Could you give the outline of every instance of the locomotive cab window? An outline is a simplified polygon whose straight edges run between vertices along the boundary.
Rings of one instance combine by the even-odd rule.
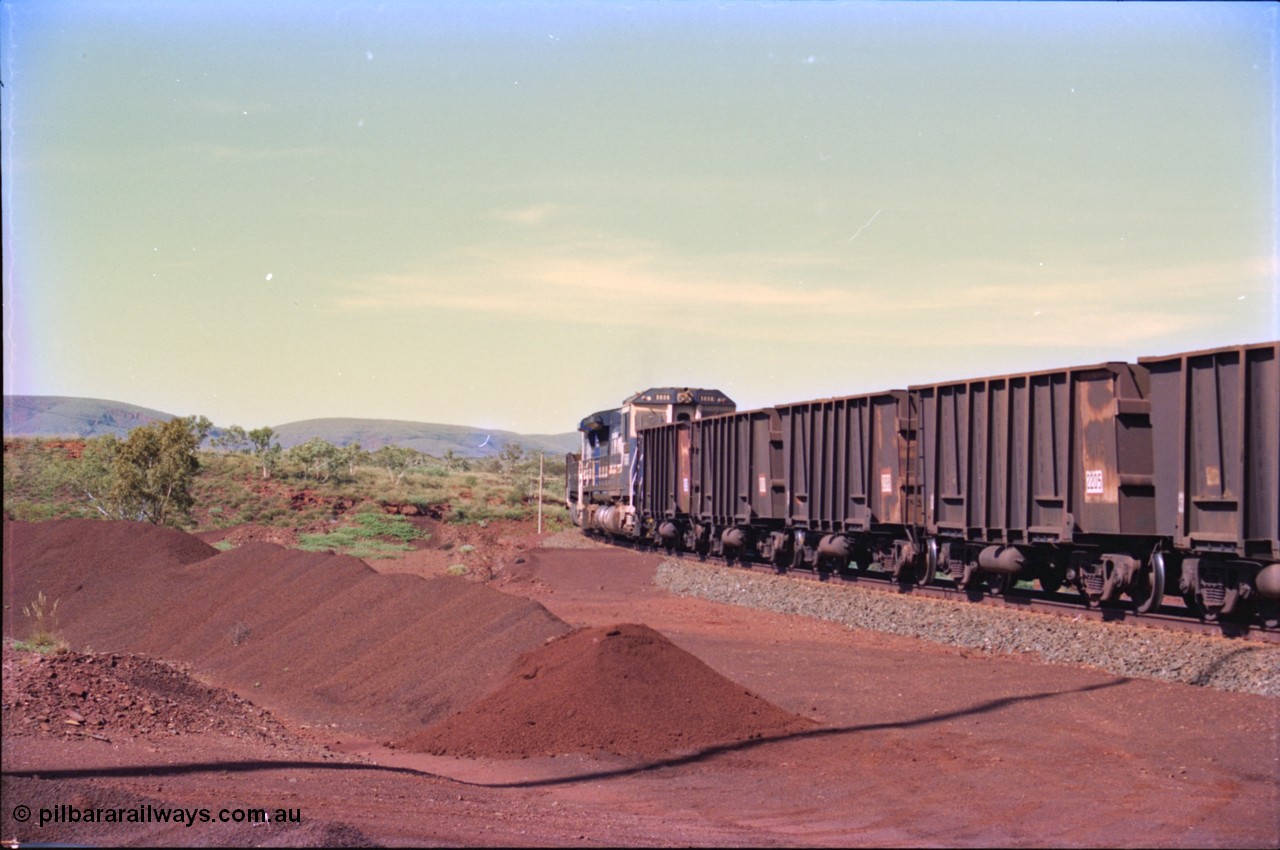
[[[653,427],[665,424],[665,419],[662,413],[658,411],[645,409],[637,409],[634,414],[637,430],[647,428]]]

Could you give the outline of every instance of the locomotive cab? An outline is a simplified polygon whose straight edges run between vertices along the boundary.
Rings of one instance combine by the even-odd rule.
[[[735,403],[717,389],[661,387],[638,392],[624,400],[620,408],[595,412],[581,420],[578,429],[582,435],[580,454],[569,456],[567,465],[566,502],[573,522],[588,531],[599,531],[620,536],[637,537],[639,530],[634,504],[642,470],[642,461],[637,452],[637,430],[673,422],[690,421],[736,410]]]

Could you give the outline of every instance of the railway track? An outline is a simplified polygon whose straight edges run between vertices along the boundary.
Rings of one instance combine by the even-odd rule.
[[[878,570],[861,568],[827,572],[801,568],[784,571],[783,576],[820,585],[836,582],[896,596],[939,599],[951,602],[1079,620],[1122,624],[1128,626],[1253,641],[1280,646],[1280,629],[1268,629],[1255,624],[1226,620],[1206,622],[1184,605],[1180,599],[1167,600],[1157,611],[1139,614],[1123,604],[1086,605],[1080,594],[1060,591],[1051,595],[1015,588],[1003,591],[961,589],[944,578],[927,585],[903,585]],[[778,575],[778,571],[770,564],[751,561],[736,561],[731,565],[719,558],[709,556],[701,562],[719,565],[723,569]],[[660,552],[660,549],[640,546],[626,538],[604,538],[608,544]],[[683,552],[672,556],[677,558],[700,559],[695,553]],[[602,537],[587,535],[598,540]]]
[[[1016,589],[1002,593],[968,591],[940,583],[928,586],[909,588],[906,592],[928,597],[952,600],[960,604],[975,604],[1092,621],[1121,623],[1130,626],[1189,632],[1203,635],[1256,640],[1280,645],[1280,630],[1270,630],[1238,622],[1205,622],[1183,605],[1165,603],[1155,612],[1139,614],[1122,605],[1087,606],[1078,594],[1061,593],[1045,596]],[[848,581],[872,578],[863,585],[886,592],[901,592],[896,584],[868,570],[867,574],[841,578]]]

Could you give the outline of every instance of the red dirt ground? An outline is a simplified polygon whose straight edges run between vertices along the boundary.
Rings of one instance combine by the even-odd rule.
[[[519,524],[455,532],[476,550],[422,548],[394,561],[371,562],[254,542],[224,553],[182,532],[124,523],[63,521],[37,524],[4,523],[4,633],[23,638],[29,626],[21,612],[40,591],[58,602],[58,627],[77,652],[55,658],[5,651],[2,839],[86,844],[340,846],[344,845],[1177,846],[1280,846],[1280,701],[974,653],[807,619],[670,596],[652,585],[656,556],[601,548],[550,549]],[[60,823],[39,827],[18,817],[22,806],[52,814],[58,805],[127,811],[143,807],[284,807],[300,811],[301,824]],[[440,575],[465,556],[470,580]]]

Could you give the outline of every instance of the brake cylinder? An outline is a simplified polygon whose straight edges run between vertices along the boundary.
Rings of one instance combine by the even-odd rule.
[[[745,536],[742,530],[738,528],[726,528],[721,536],[722,550],[727,556],[733,557],[740,553],[743,548],[745,541]]]
[[[992,545],[985,548],[980,552],[978,559],[978,566],[985,571],[1007,574],[1018,574],[1022,569],[1025,559],[1019,550],[1011,546]]]
[[[1257,591],[1263,596],[1272,599],[1280,599],[1280,563],[1272,563],[1261,570],[1258,574],[1256,580]]]
[[[841,534],[828,534],[821,539],[817,548],[817,552],[820,557],[829,558],[847,559],[849,555],[848,538]]]

